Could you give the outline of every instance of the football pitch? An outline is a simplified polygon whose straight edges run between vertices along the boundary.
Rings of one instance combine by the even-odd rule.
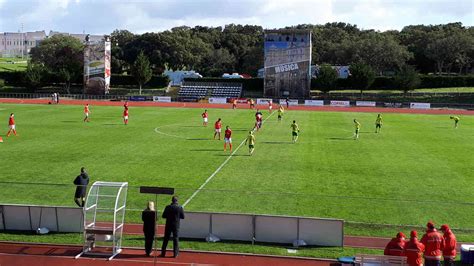
[[[474,212],[474,117],[462,116],[459,129],[454,129],[452,120],[445,115],[383,114],[384,125],[380,134],[374,133],[375,113],[286,111],[282,121],[278,123],[276,113],[270,116],[267,110],[263,111],[265,123],[256,136],[255,153],[248,157],[248,148],[242,143],[255,121],[255,110],[209,109],[209,126],[202,127],[201,109],[144,107],[130,107],[130,125],[124,126],[122,120],[122,107],[96,106],[91,102],[91,123],[83,122],[83,107],[70,105],[28,105],[0,104],[0,116],[6,121],[0,135],[5,140],[0,145],[0,203],[7,203],[72,206],[75,187],[71,184],[83,165],[88,171],[92,181],[129,181],[127,222],[140,222],[138,214],[154,196],[139,194],[138,186],[174,187],[187,211],[231,212],[336,218],[354,222],[405,225],[424,225],[429,219],[438,224],[447,223],[454,228],[473,228]],[[213,140],[213,122],[222,117],[223,126],[229,125],[233,131],[233,153],[223,151],[223,141]],[[6,137],[8,115],[14,111],[19,137]],[[299,142],[292,144],[290,124],[295,119],[301,128]],[[360,139],[353,140],[353,118],[358,118],[362,125]],[[169,196],[159,196],[158,209],[169,203]]]

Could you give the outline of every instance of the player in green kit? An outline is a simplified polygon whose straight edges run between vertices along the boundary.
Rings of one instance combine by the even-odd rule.
[[[378,115],[375,122],[376,127],[375,132],[376,133],[380,133],[380,132],[382,125],[382,119],[381,114],[378,114]]]
[[[455,128],[458,128],[458,124],[460,119],[458,116],[450,116],[450,119],[453,119],[455,122]]]
[[[292,130],[292,140],[294,144],[296,142],[298,138],[298,134],[300,130],[298,125],[297,125],[295,120],[293,120],[293,122],[290,127]]]
[[[245,144],[246,145],[247,145],[247,141],[249,145],[249,156],[251,156],[254,150],[255,141],[255,137],[252,130],[248,132],[250,133],[249,134],[246,139]]]
[[[355,128],[354,139],[357,140],[358,140],[359,136],[359,133],[361,125],[356,119],[353,120]]]
[[[280,122],[282,118],[284,111],[283,106],[280,105],[278,111],[278,121]]]

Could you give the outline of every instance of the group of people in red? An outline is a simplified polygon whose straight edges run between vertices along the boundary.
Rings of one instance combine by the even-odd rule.
[[[384,255],[399,256],[407,256],[407,263],[411,266],[419,266],[423,265],[423,256],[424,258],[424,266],[440,266],[442,258],[445,265],[455,265],[456,251],[456,247],[457,243],[456,238],[449,226],[445,224],[441,226],[439,230],[442,231],[443,235],[440,234],[435,227],[434,223],[428,221],[426,232],[419,241],[417,231],[411,231],[409,240],[406,240],[405,235],[401,232],[387,244],[384,251]]]
[[[125,101],[124,106],[123,104],[124,109],[123,114],[123,120],[125,125],[128,125],[129,115],[129,106],[128,101]],[[90,122],[90,113],[91,113],[89,104],[87,103],[84,107],[84,117],[83,121],[86,122]]]

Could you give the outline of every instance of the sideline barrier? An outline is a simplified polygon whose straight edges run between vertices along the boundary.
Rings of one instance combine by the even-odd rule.
[[[304,105],[311,106],[324,106],[324,101],[322,100],[305,100],[305,101]]]
[[[83,224],[82,220],[83,214],[81,208],[50,206],[35,206],[15,205],[0,205],[0,230],[13,230],[34,231],[40,227],[47,227],[50,231],[61,232],[82,232]]]
[[[185,212],[186,218],[181,221],[180,234],[181,238],[191,238],[204,239],[212,234],[223,240],[257,241],[260,242],[290,244],[302,239],[307,245],[330,246],[343,246],[343,240],[344,234],[343,230],[344,224],[344,220],[333,219],[313,218],[286,216],[256,215],[248,214],[215,213],[193,212]]]
[[[344,228],[344,221],[336,219],[312,218],[288,216],[281,216],[225,213],[185,212],[185,219],[181,221],[180,234],[181,238],[205,239],[212,234],[223,240],[253,241],[273,243],[291,244],[301,240],[308,245],[329,246],[343,246]],[[0,230],[12,230],[35,231],[40,227],[47,227],[50,231],[59,232],[83,232],[83,212],[82,208],[50,206],[36,206],[12,205],[0,205]]]
[[[350,105],[350,101],[345,101],[331,100],[330,102],[330,106],[341,107],[349,107]]]
[[[208,99],[209,104],[210,103],[219,104],[223,104],[227,103],[227,98],[219,97],[212,97]]]
[[[356,101],[356,106],[372,107],[375,107],[376,106],[376,102],[374,101]]]
[[[291,106],[298,105],[298,100],[296,99],[288,99],[288,105]],[[279,104],[282,105],[286,105],[287,101],[286,103],[286,99],[279,99]]]
[[[153,101],[156,102],[171,102],[171,97],[167,96],[153,96]]]
[[[431,104],[429,103],[410,102],[410,108],[415,109],[429,109],[431,108]]]
[[[256,103],[257,105],[261,105],[268,104],[269,101],[273,102],[273,100],[269,98],[257,98]]]

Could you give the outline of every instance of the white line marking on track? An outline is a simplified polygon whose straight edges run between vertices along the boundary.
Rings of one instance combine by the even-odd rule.
[[[242,147],[245,142],[246,139],[244,139],[239,145],[227,158],[208,178],[206,180],[186,201],[182,206],[184,207],[201,191],[207,183],[209,183],[212,179],[227,163],[240,148],[241,147]],[[263,122],[263,123],[272,116],[275,112],[274,112],[268,116]]]

